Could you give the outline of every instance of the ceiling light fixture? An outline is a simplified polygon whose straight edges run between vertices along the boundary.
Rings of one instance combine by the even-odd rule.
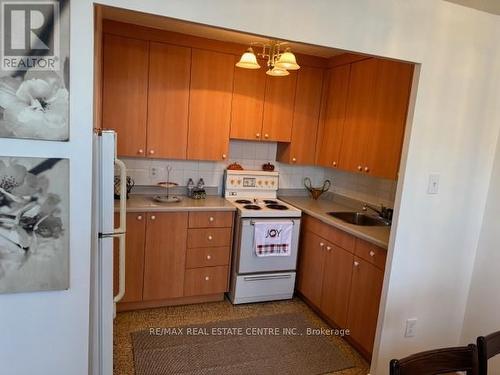
[[[286,44],[286,42],[270,41],[269,44],[256,42],[250,44],[253,46],[257,46],[262,47],[262,52],[255,54],[251,46],[247,51],[243,53],[240,59],[236,64],[237,67],[249,69],[256,69],[261,68],[257,60],[257,56],[264,59],[267,59],[267,65],[268,69],[265,73],[271,76],[285,76],[289,75],[289,70],[296,70],[301,68],[297,63],[295,55],[292,52],[290,47],[287,47],[283,53],[280,51],[280,47]]]

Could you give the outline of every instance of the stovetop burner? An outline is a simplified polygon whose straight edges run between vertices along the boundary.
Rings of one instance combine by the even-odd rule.
[[[235,201],[236,203],[243,204],[248,204],[253,203],[249,200],[243,199],[239,199]]]
[[[244,206],[245,209],[254,210],[262,210],[260,209],[262,208],[257,205],[252,204],[248,204]]]
[[[266,207],[271,209],[280,210],[288,210],[288,207],[284,205],[280,204],[267,204]]]
[[[279,203],[275,200],[266,199],[262,201],[265,203],[268,204],[277,204]]]

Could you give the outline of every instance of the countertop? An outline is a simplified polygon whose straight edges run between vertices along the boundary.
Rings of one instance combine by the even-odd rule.
[[[127,201],[127,212],[161,212],[184,211],[234,211],[237,209],[224,198],[217,196],[209,196],[205,199],[194,199],[184,196],[181,197],[181,201],[177,203],[161,203],[153,200],[152,196],[144,195],[130,195]],[[118,201],[115,200],[115,212],[118,208]]]
[[[390,227],[382,226],[361,226],[353,225],[332,217],[325,213],[335,211],[352,211],[357,209],[332,200],[326,199],[313,200],[311,197],[297,196],[279,196],[280,199],[300,209],[305,213],[321,221],[326,224],[331,225],[352,235],[372,243],[387,250],[390,232]]]

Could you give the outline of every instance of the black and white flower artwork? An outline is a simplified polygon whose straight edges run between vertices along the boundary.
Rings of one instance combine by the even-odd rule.
[[[9,293],[51,290],[63,290],[69,288],[69,194],[67,181],[69,180],[69,163],[67,159],[49,158],[16,158],[0,156],[0,293]]]
[[[0,69],[0,137],[63,141],[69,141],[69,58],[70,50],[69,43],[70,27],[69,0],[58,0],[50,2],[30,1],[17,3],[7,0],[0,0],[0,13],[3,17],[0,21],[1,54]],[[15,23],[15,19],[10,20],[11,28],[5,28],[8,23],[2,21],[12,16],[12,11],[27,15],[23,26],[28,29],[31,38],[24,38],[21,49],[9,50],[8,45],[17,42],[19,45],[19,38],[25,31],[21,26]]]

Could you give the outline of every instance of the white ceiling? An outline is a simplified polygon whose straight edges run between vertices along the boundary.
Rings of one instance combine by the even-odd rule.
[[[500,15],[500,0],[444,0],[454,3],[468,7],[483,11],[494,14]]]
[[[273,38],[245,33],[194,23],[150,14],[131,11],[119,8],[109,7],[105,6],[103,9],[103,18],[118,21],[175,32],[222,41],[248,45],[252,42],[267,42]],[[347,52],[346,51],[325,47],[289,41],[287,41],[294,52],[327,58]]]

